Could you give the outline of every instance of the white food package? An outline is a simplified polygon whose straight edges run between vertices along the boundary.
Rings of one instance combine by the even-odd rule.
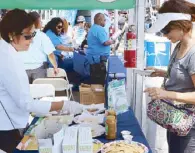
[[[93,153],[93,144],[92,137],[91,128],[89,127],[80,127],[79,130],[78,145],[78,153]]]
[[[76,127],[67,127],[65,130],[64,137],[63,141],[62,146],[63,153],[77,153],[77,144],[78,132],[78,128]]]

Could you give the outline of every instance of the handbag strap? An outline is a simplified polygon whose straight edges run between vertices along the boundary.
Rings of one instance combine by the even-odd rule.
[[[170,65],[169,63],[168,68],[166,76],[164,78],[163,82],[163,86],[165,89],[165,85],[168,78],[170,78],[171,70],[176,59],[177,55],[177,49],[179,49],[181,45],[181,43],[177,44],[177,45],[173,53],[173,55],[170,61]]]
[[[16,129],[9,115],[8,114],[8,113],[3,105],[1,101],[0,102],[0,103],[6,114],[14,129]]]

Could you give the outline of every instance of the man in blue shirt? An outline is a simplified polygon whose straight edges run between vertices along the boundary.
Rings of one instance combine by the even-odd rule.
[[[97,13],[94,18],[94,24],[91,28],[88,34],[87,40],[88,44],[88,47],[86,52],[86,56],[90,64],[99,63],[100,61],[100,56],[104,56],[107,58],[109,57],[111,48],[110,49],[110,45],[114,43],[114,41],[113,40],[109,40],[109,38],[104,28],[106,20],[104,14],[100,13]]]

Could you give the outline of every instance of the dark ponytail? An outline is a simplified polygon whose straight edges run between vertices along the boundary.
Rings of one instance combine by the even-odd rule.
[[[191,9],[192,21],[195,21],[195,4],[193,3],[192,3],[185,1],[184,3]]]

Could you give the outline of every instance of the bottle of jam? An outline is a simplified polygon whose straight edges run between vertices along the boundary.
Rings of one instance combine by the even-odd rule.
[[[106,116],[114,116],[116,120],[116,134],[117,132],[117,118],[116,111],[112,109],[109,109],[108,111],[107,109]]]
[[[115,116],[116,119],[116,111],[112,109],[111,109],[107,111],[107,115],[110,116]]]
[[[106,139],[111,140],[117,139],[116,138],[116,120],[115,116],[108,116],[107,115],[105,124],[106,132]]]

